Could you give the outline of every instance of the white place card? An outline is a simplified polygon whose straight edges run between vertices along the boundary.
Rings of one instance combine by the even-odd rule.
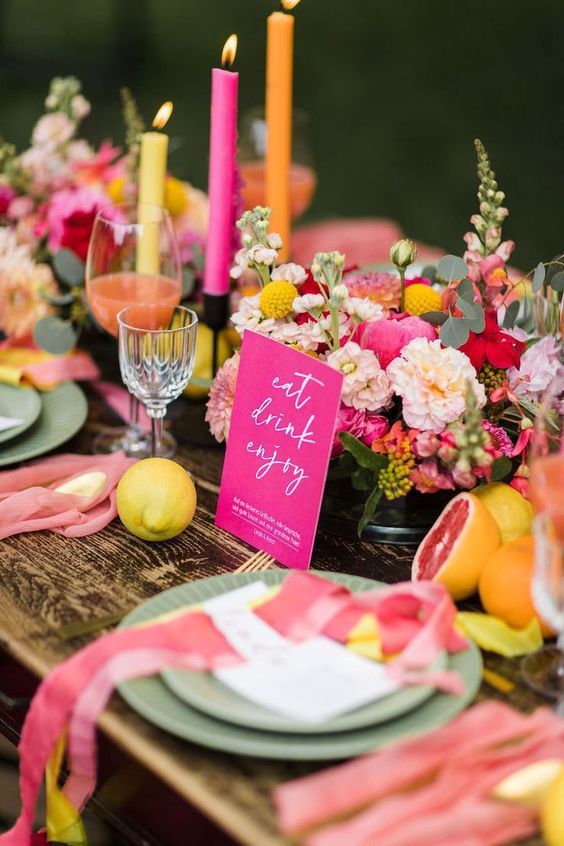
[[[216,670],[215,677],[240,695],[263,707],[292,719],[314,723],[329,720],[393,693],[399,686],[389,678],[384,666],[359,656],[333,640],[320,636],[296,644],[283,637],[248,609],[249,603],[268,593],[268,588],[263,582],[256,582],[203,603],[204,609],[236,651],[247,659],[245,663]]]
[[[13,418],[8,417],[0,415],[0,432],[2,432],[21,425],[24,422],[23,419]]]

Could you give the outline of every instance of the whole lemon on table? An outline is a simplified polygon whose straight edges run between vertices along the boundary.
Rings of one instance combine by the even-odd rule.
[[[531,504],[517,490],[502,482],[493,482],[473,489],[472,493],[480,499],[482,503],[490,512],[498,524],[500,529],[502,544],[507,543],[517,538],[530,533],[533,514]]]
[[[160,541],[172,538],[181,533],[190,523],[195,511],[197,499],[194,485],[188,473],[178,464],[168,459],[150,458],[138,462],[128,469],[119,482],[116,493],[116,502],[118,513],[123,524],[134,535],[147,541]]]

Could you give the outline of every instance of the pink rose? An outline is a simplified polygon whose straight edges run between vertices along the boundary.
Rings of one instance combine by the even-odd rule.
[[[55,193],[52,198],[47,211],[47,226],[49,234],[48,245],[51,252],[55,252],[63,247],[71,250],[85,262],[91,233],[97,212],[102,208],[110,206],[110,201],[103,192],[85,187],[76,190],[70,189],[64,189]]]
[[[409,316],[396,319],[382,319],[370,322],[363,327],[360,343],[361,347],[372,350],[378,357],[382,368],[386,369],[393,359],[399,356],[404,347],[415,338],[423,337],[429,340],[435,340],[437,336],[435,328],[430,324],[416,316]]]
[[[371,446],[374,441],[383,438],[388,432],[390,427],[389,422],[385,416],[377,414],[372,414],[368,413],[366,417],[364,430],[361,438],[364,444]]]
[[[358,410],[353,407],[342,404],[339,410],[337,417],[331,456],[333,458],[341,454],[344,450],[341,442],[338,436],[340,432],[347,432],[357,438],[361,438],[365,430],[366,418],[366,413],[363,409]]]

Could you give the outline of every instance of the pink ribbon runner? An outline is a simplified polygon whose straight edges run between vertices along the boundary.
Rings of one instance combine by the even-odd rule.
[[[157,673],[166,666],[177,666],[199,670],[210,670],[242,660],[204,612],[187,612],[169,621],[142,628],[116,631],[94,642],[55,668],[39,687],[26,718],[19,749],[22,812],[14,827],[0,838],[1,846],[23,846],[30,843],[32,819],[37,792],[48,760],[54,746],[64,729],[68,728],[70,774],[64,789],[67,797],[80,809],[90,796],[96,782],[95,733],[96,720],[116,686],[124,680]],[[324,631],[334,619],[354,607],[359,597],[313,574],[293,573],[288,576],[279,595],[254,611],[280,632],[297,632],[301,638]],[[428,657],[449,646],[462,646],[462,641],[456,641],[450,627],[452,602],[443,586],[423,594],[417,586],[402,585],[361,596],[360,612],[386,606],[384,599],[388,594],[397,602],[397,596],[404,596],[402,607],[412,607],[408,601],[410,594],[430,612],[407,649],[417,640]],[[66,471],[76,466],[77,456],[61,456]],[[55,468],[41,467],[41,477],[46,480]],[[301,598],[298,611],[294,611],[289,603],[293,597]],[[19,479],[27,480],[30,468],[23,468]],[[389,615],[386,624],[393,627]]]
[[[536,811],[493,801],[489,797],[493,788],[510,773],[543,758],[564,756],[564,722],[546,708],[539,709],[531,716],[526,716],[499,702],[490,701],[470,708],[449,724],[418,738],[400,742],[373,754],[283,785],[275,790],[274,799],[281,828],[291,835],[357,812],[351,819],[321,829],[306,839],[307,846],[363,846],[377,842],[392,846],[420,846],[474,844],[481,846],[495,846],[530,834],[536,829]]]
[[[121,453],[100,456],[63,454],[33,462],[21,468],[0,473],[0,540],[20,533],[49,529],[67,537],[84,536],[98,531],[110,523],[116,516],[115,489],[123,473],[135,462]],[[89,497],[59,493],[52,489],[78,476],[91,471],[102,471],[107,477],[106,485],[98,495]]]

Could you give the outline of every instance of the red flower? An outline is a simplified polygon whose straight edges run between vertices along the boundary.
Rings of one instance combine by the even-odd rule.
[[[97,210],[97,207],[89,211],[76,211],[64,220],[62,237],[60,242],[61,246],[70,249],[84,261],[86,260],[89,242]]]
[[[480,335],[470,331],[469,340],[459,349],[466,354],[478,372],[485,362],[490,363],[493,367],[505,369],[512,367],[519,367],[520,359],[525,349],[524,343],[501,331],[497,319],[496,311],[490,310],[485,313],[485,329]]]

